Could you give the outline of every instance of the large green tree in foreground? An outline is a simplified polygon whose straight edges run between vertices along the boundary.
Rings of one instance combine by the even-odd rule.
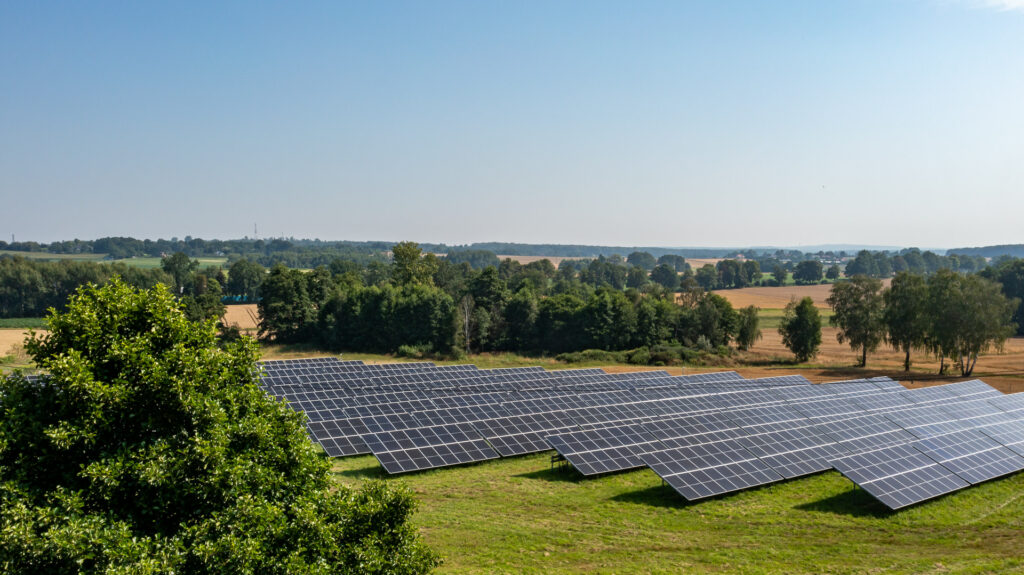
[[[256,386],[256,345],[249,339],[219,347],[213,322],[191,323],[165,287],[139,292],[116,280],[104,287],[84,286],[71,300],[65,313],[50,312],[48,335],[31,339],[26,345],[38,366],[50,375],[35,383],[16,376],[0,379],[0,573],[423,573],[437,562],[407,522],[414,506],[408,492],[374,481],[356,492],[331,483],[326,462],[318,455],[304,433],[299,415],[270,399]]]

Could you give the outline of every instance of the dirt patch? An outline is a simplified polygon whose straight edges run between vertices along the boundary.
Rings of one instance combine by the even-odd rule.
[[[821,309],[830,309],[826,301],[831,292],[832,284],[819,284],[803,286],[795,285],[776,287],[751,287],[739,289],[723,290],[717,290],[713,292],[727,299],[736,308],[754,305],[763,309],[782,309],[792,300],[798,301],[804,297],[811,297],[817,307]],[[883,280],[883,286],[887,287],[892,280]]]
[[[259,320],[257,304],[243,304],[239,305],[232,305],[226,306],[226,310],[222,320],[225,325],[238,327],[241,331],[253,331],[258,329]]]

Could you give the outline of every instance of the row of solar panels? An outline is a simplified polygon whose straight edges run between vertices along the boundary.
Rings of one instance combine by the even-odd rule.
[[[687,499],[696,499],[835,468],[893,509],[1020,469],[1024,462],[1014,446],[1024,445],[1024,396],[1005,396],[980,381],[909,391],[887,377],[816,386],[797,376],[762,380],[743,380],[733,372],[674,378],[660,371],[610,375],[600,370],[543,371],[454,369],[400,363],[401,369],[363,369],[363,378],[349,376],[326,380],[322,369],[309,384],[267,385],[268,392],[292,401],[294,407],[311,414],[310,433],[332,456],[372,452],[390,474],[555,449],[585,475],[649,466]]]

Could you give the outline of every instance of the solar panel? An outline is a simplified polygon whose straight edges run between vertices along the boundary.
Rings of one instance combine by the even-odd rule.
[[[665,448],[639,425],[624,425],[546,436],[546,441],[577,469],[582,475],[592,475],[635,468],[644,466],[640,458],[640,454]]]
[[[987,399],[988,402],[1000,409],[1007,412],[1020,412],[1024,411],[1024,393],[1016,393]]]
[[[473,422],[474,427],[491,445],[501,456],[506,457],[550,450],[551,446],[545,441],[544,436],[565,433],[579,429],[564,412],[546,412],[546,413],[519,415]]]
[[[818,427],[838,442],[839,447],[848,452],[856,454],[898,445],[903,445],[915,441],[916,437],[888,419],[878,414],[869,414],[855,417],[822,422]]]
[[[1024,459],[991,438],[973,430],[967,430],[922,440],[912,445],[940,464],[971,484],[976,484],[1024,469]]]
[[[893,510],[901,508],[967,487],[970,484],[910,445],[896,445],[873,451],[840,458],[832,461],[833,467],[883,504]]]
[[[837,442],[815,426],[809,425],[801,427],[791,427],[760,432],[758,427],[744,428],[745,434],[737,440],[749,451],[774,470],[787,479],[827,470],[831,468],[829,461],[848,454]]]
[[[441,467],[496,458],[498,455],[469,423],[456,424],[374,433],[364,437],[366,444],[385,470],[390,474],[395,474]]]
[[[640,459],[683,497],[691,501],[778,481],[784,478],[747,450],[735,439],[687,447],[682,447],[643,454]]]
[[[983,427],[978,429],[979,432],[995,440],[1007,448],[1019,455],[1024,456],[1024,421],[1015,421],[1013,422],[998,423],[990,426]]]

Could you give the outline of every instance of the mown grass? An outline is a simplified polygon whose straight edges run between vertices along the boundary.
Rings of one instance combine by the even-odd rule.
[[[785,310],[782,308],[763,308],[758,311],[758,316],[760,320],[759,327],[763,330],[776,330],[781,324]],[[822,309],[818,309],[823,326],[829,326],[829,320],[833,314],[832,310]]]
[[[84,261],[102,261],[107,255],[102,253],[74,254],[60,254],[44,252],[32,252],[9,250],[0,250],[0,255],[19,256],[29,259],[47,261],[53,261],[65,259]]]
[[[130,266],[145,269],[152,269],[161,267],[162,258],[156,257],[135,257],[133,258],[128,258],[113,260],[110,261],[120,263]],[[211,266],[218,267],[223,267],[227,262],[227,257],[200,257],[191,259],[198,261],[201,269]]]
[[[420,504],[415,520],[428,544],[445,558],[440,573],[893,573],[954,572],[961,573],[1024,572],[1024,548],[1020,539],[1024,522],[1024,473],[994,481],[895,513],[890,512],[835,471],[689,504],[648,469],[584,479],[571,469],[550,469],[548,453],[387,478],[409,486]],[[333,471],[340,484],[355,485],[369,478],[386,478],[373,456],[333,460]]]
[[[45,329],[47,325],[45,318],[0,318],[0,329]]]

